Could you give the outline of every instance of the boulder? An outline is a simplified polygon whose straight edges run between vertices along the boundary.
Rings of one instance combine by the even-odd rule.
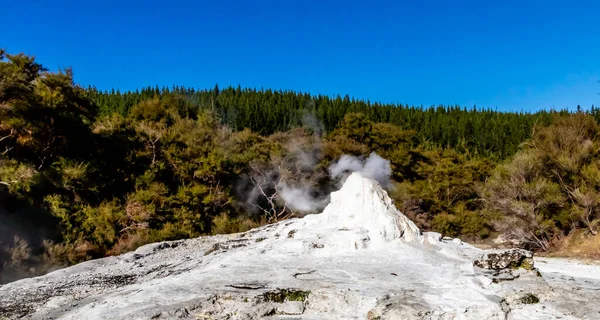
[[[509,268],[514,269],[522,268],[528,270],[534,270],[534,266],[533,253],[530,251],[522,249],[509,249],[507,250],[495,250],[486,252],[473,262],[474,265],[481,268],[493,270],[500,270]]]

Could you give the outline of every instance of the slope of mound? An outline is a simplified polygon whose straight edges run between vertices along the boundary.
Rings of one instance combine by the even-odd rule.
[[[87,262],[36,278],[22,280],[0,287],[0,315],[10,318],[53,319],[405,319],[573,319],[600,316],[600,307],[595,303],[600,297],[600,280],[568,276],[562,279],[559,269],[553,269],[548,282],[532,267],[529,255],[519,250],[484,252],[458,240],[443,241],[437,233],[421,233],[416,226],[396,209],[385,191],[374,181],[359,174],[352,174],[340,190],[332,194],[330,203],[323,213],[286,221],[242,233],[146,245],[131,253]]]

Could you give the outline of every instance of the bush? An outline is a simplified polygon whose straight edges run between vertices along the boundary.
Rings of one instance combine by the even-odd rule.
[[[579,113],[556,119],[554,124],[534,131],[533,136],[513,158],[510,162],[499,166],[487,183],[482,193],[488,210],[501,216],[496,222],[496,228],[510,238],[534,249],[547,250],[553,241],[565,236],[575,228],[586,227],[590,233],[595,234],[600,211],[600,154],[600,145],[598,141],[598,126],[592,117]]]
[[[455,214],[442,213],[435,216],[432,220],[432,229],[435,231],[440,233],[445,236],[455,237],[462,236],[468,236],[480,238],[487,238],[490,234],[491,230],[489,220],[484,217],[480,212],[466,211],[459,211],[459,213]]]

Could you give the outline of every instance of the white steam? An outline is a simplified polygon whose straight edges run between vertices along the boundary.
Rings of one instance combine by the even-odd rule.
[[[331,165],[329,169],[331,177],[335,179],[341,177],[346,178],[351,172],[359,172],[377,181],[384,187],[391,187],[391,175],[392,173],[390,161],[385,159],[373,152],[364,160],[357,157],[349,155],[344,155],[335,163]]]
[[[347,172],[358,172],[362,171],[364,166],[363,162],[358,158],[354,156],[348,155],[343,155],[339,160],[330,166],[329,170],[332,178],[336,178]]]
[[[295,211],[302,212],[316,212],[321,210],[328,204],[329,200],[328,198],[320,199],[314,197],[311,193],[311,189],[307,187],[291,187],[284,183],[280,183],[280,195],[281,197],[288,207]]]
[[[392,176],[391,162],[381,157],[373,152],[369,156],[366,160],[362,171],[361,172],[369,175],[379,182],[383,186],[388,188],[391,184],[391,174]]]
[[[341,187],[340,182],[345,180],[352,172],[359,172],[377,181],[385,188],[390,188],[392,172],[390,162],[373,152],[367,158],[348,155],[344,155],[329,167],[329,180],[326,173],[320,168],[319,163],[323,160],[321,138],[324,132],[324,125],[312,114],[305,114],[302,120],[303,126],[309,130],[309,136],[304,135],[292,136],[297,133],[291,132],[290,140],[285,144],[285,148],[288,152],[287,156],[261,168],[258,166],[249,174],[248,179],[243,179],[236,189],[238,193],[243,200],[242,204],[254,212],[263,211],[271,214],[284,208],[292,211],[296,214],[316,213],[325,208],[330,201],[329,194]]]

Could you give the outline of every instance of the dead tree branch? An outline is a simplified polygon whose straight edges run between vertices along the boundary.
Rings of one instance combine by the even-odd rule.
[[[255,166],[251,166],[254,172],[254,173],[250,178],[263,199],[266,200],[267,205],[265,206],[260,205],[258,200],[250,204],[260,210],[266,215],[267,219],[271,224],[289,218],[293,213],[288,207],[286,202],[284,200],[282,207],[278,206],[280,182],[281,176],[280,174],[276,174],[277,178],[273,178],[267,173]]]
[[[11,129],[9,134],[7,136],[1,137],[0,138],[0,142],[6,139],[13,137],[14,131],[14,129]]]

